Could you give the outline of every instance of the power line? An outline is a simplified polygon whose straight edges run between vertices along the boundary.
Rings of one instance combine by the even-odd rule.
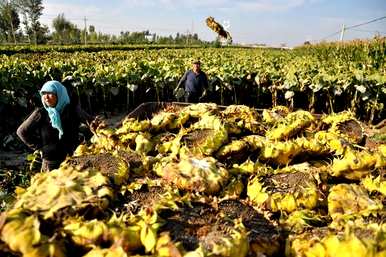
[[[383,19],[386,19],[386,16],[385,16],[371,20],[367,22],[362,23],[355,25],[347,27],[346,30],[361,26],[369,24],[374,22],[379,21]]]
[[[344,29],[337,31],[326,36],[319,40],[320,41],[322,41],[326,39],[339,34],[345,31],[350,30],[354,28],[362,26],[375,22],[385,19],[386,19],[386,16],[382,16],[384,17],[378,17],[380,18],[373,19],[369,21],[354,25],[346,27],[344,27]]]
[[[335,32],[329,35],[324,37],[325,38],[320,39],[320,41],[322,41],[333,36],[340,34],[341,31],[336,31],[338,32]]]
[[[386,34],[386,32],[382,31],[374,30],[366,30],[352,29],[353,31],[364,32],[373,33]]]

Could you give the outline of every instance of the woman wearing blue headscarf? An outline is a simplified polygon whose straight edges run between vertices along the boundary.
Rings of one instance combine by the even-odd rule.
[[[91,116],[85,117],[79,112],[79,108],[71,104],[67,90],[60,82],[53,80],[45,83],[39,92],[41,97],[43,108],[38,108],[21,124],[17,130],[17,134],[23,142],[33,150],[41,150],[43,159],[42,170],[50,170],[58,168],[61,162],[65,159],[67,155],[71,155],[79,143],[79,128],[80,122],[89,122]]]

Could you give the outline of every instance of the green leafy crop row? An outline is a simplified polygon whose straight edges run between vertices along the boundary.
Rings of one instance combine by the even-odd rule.
[[[292,108],[301,108],[316,112],[335,112],[348,109],[356,113],[359,118],[372,122],[385,117],[384,104],[386,100],[386,71],[384,63],[386,52],[386,40],[377,38],[371,41],[352,42],[351,44],[336,44],[320,45],[289,50],[214,48],[167,49],[149,50],[80,52],[59,52],[16,54],[10,56],[4,55],[0,57],[0,88],[2,92],[0,101],[7,104],[16,104],[28,107],[28,101],[33,95],[37,96],[37,91],[44,82],[51,79],[61,80],[67,76],[72,76],[74,86],[77,90],[83,106],[87,109],[95,109],[95,101],[99,108],[106,110],[117,108],[128,110],[142,102],[151,101],[168,101],[177,100],[172,93],[179,79],[189,67],[192,58],[200,58],[203,63],[202,67],[210,79],[209,94],[206,100],[222,104],[242,104],[262,108],[278,105],[286,105]]]

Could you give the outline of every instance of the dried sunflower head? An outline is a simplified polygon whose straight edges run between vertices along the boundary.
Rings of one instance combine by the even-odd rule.
[[[196,157],[192,156],[189,158],[184,158],[177,162],[171,162],[166,165],[163,170],[163,179],[175,185],[179,188],[185,190],[199,192],[204,192],[210,194],[217,193],[228,179],[228,171],[212,157]]]
[[[334,220],[343,219],[349,218],[353,216],[368,216],[373,213],[376,213],[384,208],[380,200],[370,198],[366,190],[361,186],[354,184],[339,184],[330,188],[330,191],[328,197],[328,206],[329,214]]]
[[[109,199],[113,197],[113,192],[110,186],[109,179],[101,173],[92,169],[84,170],[80,171],[71,167],[61,167],[60,169],[54,170],[48,173],[40,173],[35,175],[31,181],[31,185],[20,197],[15,203],[15,207],[41,213],[46,218],[50,218],[63,211],[73,213],[75,213],[88,206],[102,210],[106,208],[109,202]]]
[[[194,129],[188,131],[184,134],[182,134],[177,138],[175,144],[180,145],[179,154],[182,155],[203,155],[210,156],[220,148],[228,139],[228,135],[226,129],[223,127],[219,129],[202,128]]]
[[[271,174],[263,176],[257,176],[248,182],[247,193],[254,204],[268,209],[274,212],[279,211],[293,212],[297,209],[305,208],[306,209],[312,209],[316,207],[320,198],[320,194],[317,181],[313,175],[303,172],[296,171],[294,172],[290,172]]]
[[[285,117],[290,113],[290,110],[285,106],[276,106],[270,109],[264,109],[262,114],[262,118],[265,123],[272,124]]]
[[[56,240],[56,236],[51,238],[41,232],[41,221],[38,216],[22,209],[14,209],[5,213],[5,220],[1,230],[1,240],[7,244],[12,251],[21,253],[23,256],[40,257],[65,257],[65,249],[62,240]]]
[[[278,121],[274,126],[274,127],[267,131],[265,135],[268,139],[273,140],[278,140],[287,139],[292,136],[296,134],[311,124],[315,119],[311,113],[307,111],[301,110],[289,113],[286,117]]]

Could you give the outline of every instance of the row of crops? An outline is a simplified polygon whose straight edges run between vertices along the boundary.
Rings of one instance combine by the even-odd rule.
[[[203,100],[225,105],[232,104],[243,104],[259,108],[266,108],[278,105],[285,105],[291,108],[300,108],[319,113],[330,113],[345,110],[350,110],[363,120],[374,122],[386,117],[383,104],[386,100],[386,77],[385,72],[386,39],[378,38],[371,41],[360,41],[347,44],[337,44],[306,47],[289,51],[261,49],[207,48],[116,51],[100,51],[96,52],[78,51],[74,52],[22,53],[1,56],[0,75],[1,103],[23,106],[30,110],[32,105],[38,101],[37,90],[46,81],[52,79],[61,80],[68,76],[72,76],[72,83],[80,97],[82,106],[90,112],[119,109],[128,110],[145,101],[166,101],[177,100],[173,94],[173,90],[185,70],[190,67],[191,58],[200,58],[210,81],[208,97]]]
[[[124,50],[130,50],[157,49],[170,48],[174,49],[193,48],[197,48],[202,46],[196,45],[191,45],[187,46],[183,45],[173,45],[151,44],[143,45],[145,44],[133,45],[114,45],[97,44],[93,45],[38,45],[34,46],[30,45],[0,45],[0,54],[11,55],[21,53],[46,53],[55,51],[58,52],[65,52],[70,53],[82,51],[89,52],[107,51]]]
[[[362,125],[350,111],[327,115],[314,115],[305,110],[290,111],[287,107],[279,106],[259,112],[244,105],[231,105],[226,107],[205,103],[190,105],[165,103],[148,105],[135,115],[128,115],[118,127],[109,127],[102,123],[92,128],[94,135],[90,143],[80,145],[73,156],[66,159],[57,170],[36,174],[27,189],[18,189],[15,204],[0,216],[0,255],[8,257],[125,257],[129,256],[190,257],[279,257],[332,257],[386,257],[386,183],[385,179],[386,159],[386,144],[371,145],[365,144]]]

